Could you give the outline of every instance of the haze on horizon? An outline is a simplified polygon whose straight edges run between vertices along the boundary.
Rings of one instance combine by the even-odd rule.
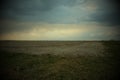
[[[119,5],[120,5],[118,0],[1,0],[0,5],[1,6],[0,11],[0,40],[120,40],[120,18]]]

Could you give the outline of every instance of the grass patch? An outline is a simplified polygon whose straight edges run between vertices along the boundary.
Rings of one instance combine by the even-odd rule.
[[[45,55],[31,55],[25,54],[7,53],[4,53],[0,54],[1,66],[0,70],[1,68],[0,76],[1,74],[1,79],[6,80],[109,80],[113,78],[114,76],[114,71],[113,64],[112,64],[105,59],[104,59],[100,57],[95,57],[91,56],[87,57],[83,56],[73,57],[64,57],[47,54]]]
[[[118,50],[119,52],[119,45],[120,43],[116,42],[103,42],[103,46],[104,44],[106,47],[106,55],[104,56],[66,56],[68,55],[64,56],[48,54],[37,55],[29,54],[17,53],[13,53],[1,51],[0,54],[0,80],[117,80],[118,76],[119,68],[118,69],[119,62],[119,58],[120,56]]]

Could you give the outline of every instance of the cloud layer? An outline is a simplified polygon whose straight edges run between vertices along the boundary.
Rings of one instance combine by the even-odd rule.
[[[120,26],[120,14],[119,10],[120,6],[118,5],[120,5],[120,1],[118,0],[96,0],[97,2],[96,3],[98,7],[95,12],[95,14],[94,12],[91,16],[92,19],[91,20],[104,24],[111,26]]]
[[[120,36],[119,31],[118,33],[119,29],[119,26],[118,28],[116,27],[106,27],[108,26],[101,27],[100,25],[96,24],[97,25],[93,24],[88,24],[84,25],[76,24],[44,24],[40,25],[38,24],[34,24],[30,26],[33,27],[28,30],[24,30],[17,32],[19,31],[13,31],[10,33],[8,33],[1,35],[1,39],[4,40],[4,39],[11,40],[105,40],[118,39],[116,40],[120,39],[117,37]],[[29,24],[24,24],[27,25]]]
[[[119,5],[119,1],[117,0],[1,0],[0,5],[0,34],[2,39],[48,39],[73,39],[77,40],[82,39],[108,39],[120,39],[119,35],[120,27],[120,20]],[[61,33],[62,35],[66,34],[66,36],[64,37],[59,38],[56,36],[60,36]],[[21,35],[21,38],[19,35],[19,38],[12,35],[15,34]],[[35,37],[35,36],[29,34],[25,34],[28,32],[29,33],[36,34],[36,38]],[[43,34],[43,37],[38,37],[39,34]],[[22,35],[25,35],[29,37],[29,38],[22,37]],[[31,31],[35,29],[38,29],[38,31]],[[84,31],[81,36],[81,31],[83,30]],[[90,38],[88,34],[92,34]],[[93,27],[91,26],[96,25],[98,25],[95,27]],[[77,29],[75,26],[72,25],[77,25]],[[83,24],[85,28],[85,32],[83,26]],[[96,27],[98,27],[99,27],[99,29],[97,28],[96,30]],[[114,31],[110,30],[113,29]],[[108,29],[106,30],[103,29]],[[101,32],[99,33],[96,32]],[[109,33],[109,38],[108,36]]]

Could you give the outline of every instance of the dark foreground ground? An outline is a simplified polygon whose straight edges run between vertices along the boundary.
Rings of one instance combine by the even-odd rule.
[[[120,45],[120,41],[104,41],[99,42],[95,41],[71,42],[29,42],[5,41],[1,41],[0,44],[0,80],[119,80],[119,73],[120,55],[119,50]]]

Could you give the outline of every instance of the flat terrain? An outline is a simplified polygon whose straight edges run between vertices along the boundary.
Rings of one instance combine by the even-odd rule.
[[[22,53],[35,54],[39,54],[37,55],[43,54],[47,54],[62,55],[86,55],[84,56],[88,55],[92,56],[93,55],[102,55],[102,53],[104,50],[104,46],[101,42],[89,41],[84,42],[80,41],[82,42],[68,41],[69,42],[65,41],[60,41],[62,42],[56,41],[40,41],[42,42],[36,41],[29,41],[31,42],[23,41],[18,41],[20,42],[14,41],[15,42],[10,41],[8,42],[1,42],[1,45],[0,46],[1,50],[6,51],[18,53]]]
[[[119,49],[120,45],[120,41],[0,41],[0,80],[118,80],[119,69],[120,59]]]

